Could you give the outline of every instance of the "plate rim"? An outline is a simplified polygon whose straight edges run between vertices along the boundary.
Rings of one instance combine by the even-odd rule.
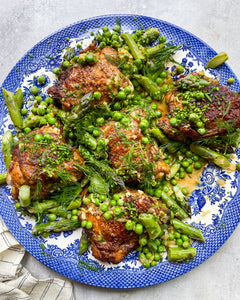
[[[42,252],[42,249],[37,249],[37,253],[32,253],[30,249],[31,245],[23,246],[30,254],[34,256],[37,260],[53,270],[67,277],[82,283],[88,284],[90,285],[108,288],[119,288],[124,289],[145,287],[154,285],[171,280],[184,274],[185,273],[190,271],[205,261],[215,253],[228,239],[236,228],[240,220],[240,215],[238,219],[239,220],[235,220],[234,227],[232,227],[227,236],[221,244],[217,249],[212,250],[206,259],[198,261],[199,260],[195,260],[191,262],[182,264],[183,267],[180,273],[175,276],[169,277],[164,280],[154,281],[155,276],[151,281],[147,283],[140,280],[133,286],[126,286],[124,282],[123,286],[120,281],[116,279],[117,281],[115,285],[109,285],[105,283],[105,285],[94,282],[87,282],[88,280],[84,277],[84,281],[71,277],[66,271],[58,270],[61,264],[57,263],[57,271],[56,269],[56,265],[51,265],[46,264],[46,259],[40,255],[39,257],[40,252]],[[58,34],[72,27],[82,23],[86,23],[90,21],[98,20],[103,23],[106,18],[126,17],[127,18],[142,18],[156,21],[175,28],[183,32],[204,45],[211,52],[212,52],[214,56],[217,52],[210,46],[201,39],[195,35],[188,31],[174,24],[157,18],[153,18],[148,16],[135,14],[108,14],[104,15],[95,16],[77,21],[69,25],[67,25],[51,33],[39,41],[21,57],[9,72],[2,84],[1,88],[7,85],[7,82],[16,68],[20,61],[32,52],[32,50],[38,47],[45,41],[53,36]],[[19,242],[21,245],[22,239],[22,235],[18,232],[19,230],[12,232],[12,228],[9,229]],[[10,222],[4,217],[0,210],[0,214],[8,227],[11,226]],[[237,80],[237,84],[239,84],[238,79],[229,66],[225,64],[226,68],[232,73]],[[153,268],[145,269],[145,274],[152,273]],[[231,201],[232,202],[236,199],[240,191],[240,189],[238,189],[234,197]],[[120,270],[126,272],[136,272],[138,271],[126,270]],[[15,210],[12,205],[11,209],[13,214]],[[97,279],[100,273],[95,273]],[[15,216],[18,220],[16,213],[15,212]],[[115,274],[118,270],[113,271]],[[204,60],[200,57],[202,62]],[[136,23],[136,27],[139,25]],[[14,228],[16,229],[17,224]],[[0,207],[2,207],[1,202]]]

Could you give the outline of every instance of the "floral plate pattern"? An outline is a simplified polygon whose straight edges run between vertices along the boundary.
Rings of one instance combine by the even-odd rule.
[[[170,263],[165,259],[156,266],[149,269],[144,269],[138,261],[136,252],[131,253],[118,265],[102,263],[96,260],[91,254],[90,250],[79,258],[78,253],[79,241],[81,230],[50,234],[49,238],[33,237],[31,233],[35,220],[16,212],[13,200],[10,195],[10,188],[6,186],[1,186],[0,214],[11,232],[24,248],[44,264],[63,275],[83,283],[97,286],[113,288],[137,288],[156,284],[170,280],[187,272],[199,265],[219,249],[222,244],[227,240],[240,221],[240,172],[234,171],[230,172],[221,170],[209,165],[203,171],[199,184],[193,192],[189,199],[192,209],[192,218],[187,221],[201,229],[206,240],[205,243],[192,242],[193,246],[197,248],[197,254],[195,259],[187,263],[178,264]],[[185,67],[185,74],[202,70],[210,58],[216,55],[215,51],[192,34],[178,27],[164,21],[143,16],[129,15],[106,15],[92,18],[78,22],[56,32],[41,41],[29,51],[24,56],[11,71],[2,85],[5,89],[15,92],[19,86],[23,89],[26,103],[29,98],[29,85],[37,83],[34,75],[44,74],[46,81],[44,87],[38,86],[44,96],[48,88],[55,80],[51,71],[60,64],[63,50],[68,46],[82,42],[90,41],[91,32],[96,33],[100,27],[106,25],[111,29],[115,25],[117,16],[121,20],[122,30],[131,32],[140,28],[141,23],[144,29],[156,26],[167,39],[177,45],[183,44],[175,59]],[[205,74],[214,77],[220,75],[220,84],[226,84],[228,78],[233,77],[236,81],[230,86],[232,90],[240,91],[240,84],[235,75],[227,65],[223,64],[216,70],[209,71]],[[14,131],[14,127],[9,119],[2,95],[0,95],[0,136],[8,129]],[[232,162],[240,161],[240,149],[236,149],[236,154],[231,157]],[[6,171],[2,153],[0,153],[0,172]],[[169,64],[168,69],[175,68]]]

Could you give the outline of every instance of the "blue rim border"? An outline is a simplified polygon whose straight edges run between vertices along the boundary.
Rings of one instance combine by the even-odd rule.
[[[135,288],[153,285],[173,279],[191,270],[203,262],[218,250],[229,237],[240,221],[240,201],[236,201],[240,196],[240,188],[238,184],[238,191],[225,210],[221,221],[226,222],[226,227],[215,231],[205,243],[196,245],[198,253],[196,259],[188,263],[178,264],[174,264],[167,262],[161,263],[154,268],[137,270],[109,270],[98,273],[83,269],[81,273],[75,262],[71,262],[52,257],[47,258],[41,253],[43,252],[39,240],[31,236],[27,230],[19,230],[21,225],[18,219],[11,201],[7,199],[8,190],[5,186],[1,188],[1,193],[4,201],[0,201],[0,212],[2,217],[9,229],[15,237],[24,247],[30,253],[41,262],[55,271],[65,276],[86,284],[103,287],[112,288]],[[134,25],[130,28],[139,28],[139,23],[157,23],[164,35],[164,31],[160,28],[167,28],[172,30],[167,37],[178,42],[183,42],[187,40],[192,51],[204,64],[217,53],[204,42],[185,30],[168,22],[153,18],[140,15],[122,14],[124,15],[106,15],[89,18],[72,24],[61,29],[49,35],[38,43],[27,52],[12,69],[3,83],[3,87],[11,90],[15,90],[19,83],[15,70],[22,65],[19,63],[23,60],[29,61],[28,54],[33,52],[47,42],[50,38],[59,36],[63,39],[63,34],[68,31],[75,26],[83,27],[90,22],[98,22],[102,25],[105,24],[110,25],[114,23],[117,16],[121,20]],[[232,70],[225,64],[218,69],[218,72],[221,76],[221,82],[225,83],[227,78],[231,77],[235,77],[235,82],[231,89],[240,90],[240,84]],[[3,115],[0,119],[1,125],[3,120]],[[137,20],[133,21],[134,16]],[[238,174],[238,183],[240,179]]]

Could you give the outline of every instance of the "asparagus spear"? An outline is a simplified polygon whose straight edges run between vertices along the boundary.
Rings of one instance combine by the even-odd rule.
[[[122,33],[121,36],[125,41],[130,50],[131,53],[134,58],[135,59],[139,59],[144,60],[144,56],[140,49],[138,47],[132,35],[128,33]]]
[[[2,141],[2,151],[5,164],[7,169],[9,168],[10,163],[12,159],[12,152],[13,136],[10,130],[8,130],[3,134]]]
[[[5,173],[0,173],[0,184],[2,184],[6,183],[6,180],[7,172],[3,172]]]
[[[81,205],[82,202],[80,198],[78,199],[74,199],[76,200],[71,201],[67,208],[67,210],[69,210],[78,209]]]
[[[178,205],[176,201],[172,199],[164,192],[162,192],[161,198],[163,202],[163,204],[164,202],[171,211],[175,214],[175,216],[181,220],[187,218],[188,216],[186,212]]]
[[[33,206],[34,207],[30,208],[33,214],[34,213],[41,213],[50,209],[56,207],[57,203],[55,200],[43,200],[42,202],[38,202],[38,201],[33,202]]]
[[[74,221],[66,219],[62,218],[64,219],[57,221],[48,222],[35,225],[32,231],[33,234],[35,235],[39,235],[45,232],[49,232],[51,231],[58,232],[72,230],[77,228],[80,227],[80,222],[78,221]]]
[[[163,234],[163,232],[158,222],[155,217],[151,214],[144,213],[139,215],[139,219],[143,224],[146,229],[147,232],[150,238],[150,239],[154,239]]]
[[[165,47],[165,44],[163,43],[161,44],[159,44],[155,46],[148,48],[146,48],[146,51],[149,57],[151,57],[155,54],[160,50]]]
[[[205,240],[203,236],[201,231],[197,228],[185,223],[180,221],[181,220],[173,219],[172,222],[173,225],[176,230],[184,234],[185,234],[191,238],[194,239],[204,242],[205,242]]]
[[[150,28],[146,30],[141,39],[141,43],[145,45],[150,43],[156,40],[156,39],[160,34],[159,30],[156,28]]]
[[[23,120],[23,128],[29,127],[30,128],[34,128],[40,126],[40,125],[45,123],[46,125],[46,119],[44,117],[35,115],[31,115],[29,116]]]
[[[173,247],[172,248],[168,248],[168,254],[167,252],[168,258],[168,260],[171,261],[178,262],[182,262],[187,260],[192,259],[194,258],[196,254],[196,250],[194,247],[190,247],[186,249],[178,247],[177,248]]]
[[[179,185],[173,187],[173,190],[176,196],[176,200],[182,209],[187,213],[190,218],[191,216],[191,206],[190,206],[188,201],[184,194],[182,193],[181,188]]]
[[[86,233],[86,232],[83,231],[82,234],[80,241],[79,248],[79,255],[80,255],[87,251],[90,244],[90,239]]]
[[[19,200],[22,207],[26,207],[30,205],[31,201],[30,188],[30,186],[26,185],[22,185],[19,189]]]
[[[230,163],[227,158],[220,154],[208,148],[195,143],[192,143],[190,146],[191,151],[205,159],[210,161],[217,165],[218,166],[224,169],[226,169],[230,167]]]
[[[67,218],[67,219],[71,217],[71,211],[67,210],[67,208],[61,206],[57,206],[59,207],[52,208],[47,211],[50,213],[52,213],[61,217],[66,218]]]
[[[169,140],[163,133],[159,128],[155,128],[150,131],[150,132],[155,138],[161,142],[161,144],[165,144],[169,143]]]
[[[149,78],[141,75],[134,75],[134,78],[137,79],[137,80],[150,95],[152,98],[156,99],[160,99],[160,93],[158,89],[156,84]]]

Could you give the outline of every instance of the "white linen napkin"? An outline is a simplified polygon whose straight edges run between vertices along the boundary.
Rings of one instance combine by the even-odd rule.
[[[20,299],[29,300],[31,299],[35,300],[74,300],[72,284],[70,282],[55,278],[49,278],[44,280],[40,280],[33,277],[29,271],[22,267],[20,263],[25,253],[24,249],[17,241],[8,230],[8,229],[0,216],[0,300],[16,300]]]

